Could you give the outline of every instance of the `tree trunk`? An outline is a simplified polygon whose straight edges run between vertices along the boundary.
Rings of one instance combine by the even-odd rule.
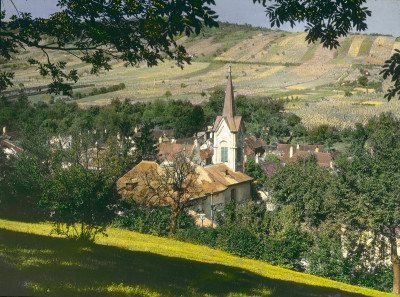
[[[393,239],[392,237],[390,241],[391,243],[391,259],[393,267],[393,293],[396,294],[400,294],[400,263],[399,258],[397,252],[397,244],[396,237],[395,235]]]
[[[179,213],[180,212],[174,211],[172,213],[171,222],[170,231],[171,233],[175,233],[176,231],[177,224],[177,220]]]

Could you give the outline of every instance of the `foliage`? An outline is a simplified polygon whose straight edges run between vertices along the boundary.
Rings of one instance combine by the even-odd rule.
[[[48,209],[51,213],[51,217],[54,222],[53,232],[66,237],[79,240],[92,242],[98,234],[105,235],[106,226],[112,219],[115,214],[115,209],[111,206],[115,205],[118,197],[113,185],[96,173],[81,166],[74,165],[66,169],[59,169],[54,174],[44,182],[43,193],[40,203],[41,206]]]
[[[336,142],[339,138],[339,136],[338,129],[332,126],[326,125],[319,125],[319,126],[310,131],[309,134],[308,138],[310,143],[315,143],[313,144],[321,143],[326,141],[330,143],[332,143]]]
[[[269,153],[268,155],[267,153],[264,159],[265,162],[272,162],[278,165],[280,165],[280,161],[278,157],[274,154]]]
[[[113,222],[113,226],[127,229],[143,233],[161,236],[168,236],[171,217],[172,214],[170,209],[163,207],[156,207],[150,208],[139,206],[141,205],[132,204],[126,206],[123,214],[117,217]],[[178,217],[177,222],[177,233],[181,230],[188,231],[192,229],[194,223],[192,217],[185,212],[181,212]]]
[[[266,176],[262,170],[259,164],[257,164],[253,158],[248,158],[245,165],[245,170],[246,174],[252,177],[262,183],[265,182],[266,178]]]
[[[284,114],[284,102],[270,98],[248,98],[244,96],[238,96],[236,101],[237,113],[242,116],[247,133],[255,135],[257,137],[261,137],[270,142],[277,139],[275,138],[288,136],[295,126],[299,124],[299,118],[292,114]]]
[[[303,1],[286,1],[280,0],[271,5],[267,4],[267,0],[252,0],[261,4],[266,8],[267,15],[270,20],[271,27],[277,26],[279,28],[282,23],[289,23],[293,28],[299,22],[303,22],[307,23],[306,30],[308,33],[306,39],[309,43],[319,41],[326,47],[331,49],[339,46],[338,38],[347,35],[353,28],[358,31],[363,31],[367,29],[366,20],[367,16],[371,16],[371,12],[365,7],[361,7],[367,0],[353,1],[347,1],[327,2],[321,5],[321,3],[309,0]]]
[[[85,93],[78,92],[74,92],[71,96],[75,99],[80,99],[88,96],[92,96],[100,94],[104,94],[106,93],[113,92],[124,89],[126,87],[124,83],[121,83],[117,85],[113,85],[109,87],[103,87],[99,89],[95,88],[89,93],[85,94]]]
[[[169,99],[172,95],[171,91],[167,90],[165,93],[166,98]]]
[[[64,80],[72,80],[76,82],[79,78],[75,69],[66,71],[66,62],[62,61],[55,63],[51,61],[47,52],[54,50],[72,54],[84,62],[92,65],[91,73],[97,73],[101,70],[111,70],[111,59],[124,61],[128,65],[136,65],[142,62],[146,62],[148,66],[153,66],[167,58],[175,60],[180,66],[191,61],[183,46],[177,44],[174,37],[183,34],[189,36],[193,33],[199,34],[203,26],[217,26],[215,14],[209,7],[215,1],[209,0],[192,2],[184,0],[184,5],[167,1],[146,1],[138,3],[129,1],[108,0],[94,3],[90,1],[59,0],[58,4],[60,11],[53,14],[48,18],[32,18],[31,14],[22,12],[12,16],[9,21],[5,21],[5,11],[1,11],[0,20],[1,56],[9,60],[26,46],[38,48],[46,54],[48,60],[44,63],[30,58],[29,63],[37,66],[42,76],[50,76],[53,81],[49,86],[49,91],[57,93],[61,91],[70,92],[71,88]],[[13,72],[1,72],[0,79],[0,91],[12,85]],[[44,42],[47,38],[51,43]]]
[[[205,122],[208,124],[212,124],[216,117],[222,112],[223,108],[225,94],[224,90],[220,89],[219,89],[211,93],[211,94],[208,100],[202,105],[205,117]]]
[[[353,94],[352,95],[351,91],[347,90],[345,92],[345,96],[347,97],[351,97]]]
[[[386,60],[382,71],[379,73],[382,74],[384,79],[391,77],[391,82],[392,80],[393,85],[387,92],[384,97],[388,99],[389,102],[394,96],[399,95],[400,97],[400,50],[396,49],[395,48],[395,53],[389,58],[391,59]]]
[[[369,79],[365,76],[360,76],[358,80],[358,83],[362,86],[367,86],[368,80]]]
[[[272,198],[278,207],[289,206],[293,209],[292,217],[298,224],[305,223],[309,228],[316,227],[327,219],[336,215],[338,211],[338,206],[342,204],[340,200],[344,193],[337,180],[332,177],[329,172],[317,165],[315,156],[311,156],[306,159],[299,159],[297,163],[289,163],[279,169],[268,181],[268,186],[272,193]]]
[[[382,245],[380,240],[374,240],[373,245],[381,254],[387,251],[391,251],[391,258],[393,266],[393,293],[400,293],[399,272],[399,259],[397,254],[396,231],[399,225],[400,207],[398,196],[400,180],[399,163],[400,149],[399,151],[400,138],[398,134],[400,122],[389,114],[382,114],[379,118],[371,119],[363,130],[359,129],[367,140],[358,142],[364,147],[359,147],[356,154],[349,161],[342,159],[339,163],[342,183],[347,187],[351,199],[348,206],[350,211],[349,216],[352,221],[352,227],[358,230],[370,230],[374,238],[379,239],[381,235],[387,238],[387,243]]]

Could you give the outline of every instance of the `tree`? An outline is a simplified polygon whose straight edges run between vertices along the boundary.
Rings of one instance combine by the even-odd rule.
[[[339,198],[343,196],[343,187],[340,187],[338,181],[331,176],[330,172],[317,165],[316,159],[313,155],[306,159],[300,159],[295,163],[287,163],[286,166],[279,167],[278,171],[266,182],[272,194],[272,199],[277,205],[278,209],[288,206],[293,210],[292,214],[298,223],[305,223],[309,229],[317,227],[323,222],[337,214],[341,202]]]
[[[31,14],[22,12],[12,16],[9,21],[5,21],[5,11],[1,11],[0,18],[0,40],[1,46],[0,55],[9,61],[14,55],[19,53],[24,47],[32,47],[43,50],[48,60],[44,63],[32,58],[29,63],[38,67],[41,75],[50,77],[53,81],[49,86],[49,92],[71,92],[71,87],[64,81],[77,81],[79,77],[76,70],[66,70],[66,62],[52,62],[49,55],[50,51],[61,51],[75,56],[83,61],[92,65],[91,73],[111,69],[110,60],[114,59],[123,61],[130,65],[146,62],[148,66],[155,66],[160,61],[167,59],[175,60],[179,66],[190,62],[190,58],[183,46],[177,44],[175,37],[184,34],[188,36],[194,33],[199,34],[203,26],[217,26],[215,12],[208,7],[215,4],[213,0],[185,1],[174,1],[162,0],[152,1],[104,0],[100,1],[80,0],[58,0],[59,12],[53,14],[48,18],[32,18]],[[0,92],[12,84],[13,72],[0,72]]]
[[[360,78],[359,76],[358,83],[363,86],[367,86],[368,82],[368,78],[364,76],[361,76]]]
[[[331,1],[297,0],[291,1],[281,0],[277,0],[272,4],[267,4],[267,0],[253,0],[254,3],[261,3],[266,9],[266,13],[270,20],[271,27],[277,26],[279,28],[282,23],[289,23],[292,28],[298,23],[307,23],[306,31],[307,33],[306,40],[310,43],[320,41],[324,47],[335,48],[339,46],[338,38],[345,36],[352,30],[363,31],[367,29],[366,18],[372,14],[367,7],[363,7],[367,0],[350,1],[342,0]]]
[[[266,176],[262,170],[260,166],[260,165],[255,162],[254,158],[248,158],[245,165],[245,173],[262,183],[264,183],[266,179]]]
[[[152,167],[149,171],[143,172],[138,176],[138,182],[139,186],[136,194],[137,199],[142,203],[149,206],[157,206],[161,205],[170,207],[172,212],[171,216],[170,231],[172,233],[176,232],[177,223],[177,219],[180,213],[185,209],[192,198],[198,197],[201,193],[201,188],[197,182],[198,174],[196,170],[196,165],[188,158],[184,152],[172,155],[169,163],[161,166],[158,170]]]
[[[393,293],[400,294],[400,260],[397,251],[397,240],[400,228],[400,201],[399,197],[400,187],[400,122],[389,114],[382,114],[379,118],[370,120],[364,128],[364,132],[368,137],[368,141],[359,143],[362,145],[350,159],[343,159],[339,164],[341,182],[347,187],[352,203],[348,206],[350,220],[349,227],[352,226],[358,230],[372,231],[375,240],[372,242],[380,253],[384,254],[389,250],[393,272]]]
[[[53,222],[53,232],[59,235],[74,239],[93,242],[98,234],[106,235],[105,231],[107,226],[115,215],[115,207],[118,197],[114,184],[107,180],[104,175],[99,174],[82,166],[77,165],[73,165],[67,169],[58,168],[54,174],[45,179],[43,186],[43,193],[40,202],[41,206],[48,209],[51,213],[51,219]]]

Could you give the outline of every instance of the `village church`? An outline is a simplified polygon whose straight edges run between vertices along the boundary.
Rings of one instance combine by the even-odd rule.
[[[196,165],[196,172],[198,175],[197,181],[198,185],[201,189],[201,193],[196,197],[192,198],[188,204],[189,212],[197,218],[196,223],[200,225],[199,217],[205,218],[208,223],[201,222],[201,225],[207,226],[215,223],[216,214],[223,211],[225,205],[233,200],[238,203],[245,201],[250,199],[250,189],[253,178],[243,173],[243,157],[244,131],[242,117],[236,114],[236,110],[233,85],[232,80],[231,68],[229,68],[229,72],[222,115],[217,116],[212,130],[213,142],[213,149],[212,164],[204,166]],[[168,166],[168,161],[161,165],[154,161],[142,161],[117,181],[117,189],[123,199],[135,199],[135,192],[141,186],[138,177],[151,168],[161,171],[164,166]],[[166,160],[159,160],[160,163]]]

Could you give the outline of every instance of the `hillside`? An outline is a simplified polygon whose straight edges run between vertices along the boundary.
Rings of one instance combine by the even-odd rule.
[[[206,247],[118,229],[109,229],[109,237],[100,239],[96,245],[84,246],[59,238],[48,236],[51,226],[45,223],[33,224],[10,221],[0,219],[0,295],[84,296],[251,296],[394,296],[389,294],[353,286],[272,266],[264,262],[236,257],[223,252]]]
[[[75,68],[82,76],[80,84],[94,84],[96,88],[106,87],[122,83],[126,85],[125,89],[110,93],[91,96],[76,100],[80,105],[101,104],[108,104],[112,98],[129,99],[133,101],[149,101],[159,99],[183,99],[198,103],[204,101],[213,90],[225,84],[228,66],[231,62],[233,66],[234,85],[238,94],[250,96],[270,96],[288,100],[287,109],[299,115],[307,126],[311,127],[323,123],[332,124],[341,128],[352,126],[357,121],[364,121],[369,117],[389,110],[400,116],[400,110],[398,100],[388,103],[384,100],[382,91],[387,87],[387,82],[383,82],[379,74],[382,65],[396,49],[400,49],[400,39],[392,36],[350,35],[340,40],[341,47],[336,50],[325,49],[320,44],[308,44],[304,39],[306,33],[294,33],[242,26],[222,24],[220,28],[206,29],[199,37],[179,38],[178,43],[185,45],[188,51],[194,58],[193,63],[181,69],[173,63],[168,61],[150,69],[145,65],[133,67],[125,67],[123,63],[114,63],[111,71],[95,76],[89,75],[90,67],[73,57],[58,53],[52,57],[57,61],[66,60],[70,68]],[[43,85],[45,81],[40,77],[34,67],[27,66],[26,59],[32,56],[45,58],[41,52],[27,51],[1,67],[16,72],[15,88]],[[373,85],[361,88],[355,85],[341,86],[342,82],[356,81],[364,70],[370,71],[369,81],[375,81]],[[31,101],[48,100],[51,95],[39,95],[31,97]],[[93,87],[78,90],[83,94],[88,94]],[[169,90],[173,96],[167,98],[164,94]],[[351,92],[352,97],[345,97],[345,91]]]

